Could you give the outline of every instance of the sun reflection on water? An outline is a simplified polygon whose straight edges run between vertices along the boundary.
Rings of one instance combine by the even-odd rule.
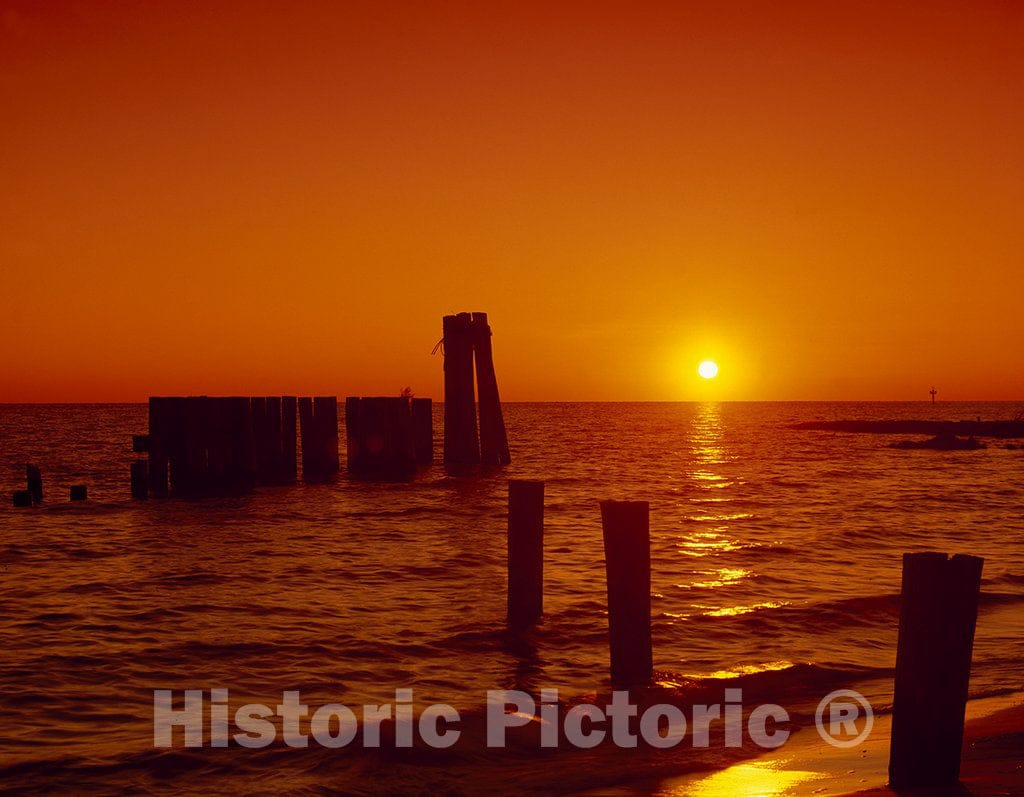
[[[687,678],[704,679],[732,679],[747,675],[751,675],[766,672],[772,672],[785,670],[794,666],[794,662],[786,660],[779,660],[752,664],[738,665],[730,669],[714,671],[709,673],[693,673],[687,674]]]
[[[780,797],[791,793],[795,787],[815,781],[825,777],[821,772],[783,769],[784,761],[766,761],[735,765],[683,787],[665,792],[672,797]]]
[[[721,467],[731,460],[725,443],[720,404],[707,403],[700,405],[692,421],[691,450],[696,465],[687,474],[690,485],[702,492],[714,490],[720,494],[710,499],[702,495],[692,498],[690,502],[703,505],[704,512],[687,516],[687,522],[711,524],[711,528],[681,534],[675,545],[680,554],[696,558],[707,558],[738,551],[749,545],[737,536],[732,522],[750,519],[754,515],[744,511],[714,512],[709,503],[728,503],[734,500],[729,490],[738,484],[734,478],[721,471]],[[754,574],[746,568],[724,565],[692,570],[693,581],[675,585],[683,589],[718,590],[751,578]],[[777,608],[785,604],[779,602],[748,600],[739,604],[734,597],[730,605],[693,605],[703,615],[713,617],[727,617],[751,613],[761,609]]]
[[[751,613],[758,610],[779,608],[789,604],[783,601],[767,601],[751,604],[717,608],[704,612],[705,616],[718,617],[734,616]],[[710,607],[699,607],[702,608],[712,608]]]
[[[743,546],[737,541],[726,537],[717,530],[715,531],[699,532],[683,535],[682,539],[676,543],[676,547],[680,548],[682,554],[699,557],[715,553],[734,551],[739,549]]]

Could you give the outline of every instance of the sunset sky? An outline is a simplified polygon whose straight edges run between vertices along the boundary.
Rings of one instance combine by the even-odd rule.
[[[1008,2],[606,3],[79,2],[0,0],[0,401],[140,400],[151,394],[395,394],[407,384],[419,395],[442,398],[442,359],[431,355],[445,312],[484,310],[490,314],[499,384],[504,400],[926,399],[933,383],[945,399],[1022,399],[1024,390],[1024,4]],[[701,380],[695,369],[706,358],[721,366],[716,380]]]

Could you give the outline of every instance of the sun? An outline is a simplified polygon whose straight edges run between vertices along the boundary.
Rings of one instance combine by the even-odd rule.
[[[699,375],[705,379],[711,380],[717,376],[719,370],[718,365],[713,361],[707,360],[700,363],[697,369]]]

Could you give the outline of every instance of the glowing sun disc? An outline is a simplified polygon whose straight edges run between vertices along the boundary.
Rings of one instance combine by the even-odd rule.
[[[700,363],[697,370],[700,376],[706,379],[712,379],[717,376],[719,370],[717,364],[712,361],[708,360]]]

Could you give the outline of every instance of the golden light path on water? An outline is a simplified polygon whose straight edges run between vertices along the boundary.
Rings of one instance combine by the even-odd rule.
[[[707,525],[702,530],[682,532],[676,544],[680,554],[702,560],[743,549],[746,545],[733,525],[753,517],[752,513],[734,510],[731,489],[737,486],[737,480],[720,471],[732,460],[724,437],[720,408],[715,402],[700,406],[694,419],[691,440],[695,465],[687,475],[697,494],[690,499],[697,510],[687,518],[692,522]],[[679,787],[670,787],[658,797],[785,797],[790,795],[815,793],[827,774],[809,770],[805,760],[769,757],[764,759],[737,764],[702,777],[695,776]],[[739,602],[729,589],[757,576],[752,567],[709,567],[691,570],[692,580],[677,586],[706,592],[708,603],[694,601],[691,605],[700,614],[711,617],[730,617],[786,606],[788,602],[768,599]],[[712,672],[691,673],[686,677],[728,679],[765,672],[786,670],[794,666],[794,661],[776,660],[738,664]],[[691,615],[673,615],[681,619]]]
[[[716,470],[730,461],[723,434],[720,405],[710,402],[701,405],[693,420],[692,451],[696,466],[687,474],[691,483],[700,491],[726,491],[735,485],[736,481]],[[739,550],[744,544],[731,534],[730,523],[751,518],[752,513],[731,511],[726,508],[716,512],[712,506],[688,517],[691,522],[715,524],[708,530],[683,533],[676,544],[682,555],[701,558]],[[715,597],[728,598],[722,590],[752,576],[749,568],[722,568],[693,571],[694,575],[717,577],[694,580],[687,587],[700,589],[712,589]],[[735,605],[693,605],[712,618],[746,614],[762,609],[777,608],[786,604],[775,600]],[[690,501],[699,505],[727,505],[733,499],[717,493],[710,496],[700,494]]]
[[[755,762],[736,765],[715,773],[679,789],[674,789],[664,793],[665,797],[776,797],[791,793],[794,788],[826,777],[822,773],[810,771],[785,769],[785,761],[755,761]]]

